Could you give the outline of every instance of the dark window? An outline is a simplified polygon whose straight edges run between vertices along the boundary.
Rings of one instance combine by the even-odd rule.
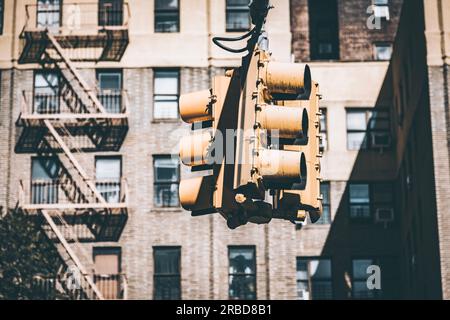
[[[297,258],[297,298],[301,300],[324,300],[333,298],[331,259],[315,258]]]
[[[54,114],[60,112],[60,78],[59,73],[50,71],[39,71],[35,73],[34,82],[34,94],[33,113],[46,114]]]
[[[327,150],[328,149],[328,145],[327,126],[327,109],[325,108],[321,108],[320,125],[320,135],[321,133],[320,147],[321,151]]]
[[[181,247],[154,247],[154,300],[177,300],[181,299],[181,282],[180,271]]]
[[[322,203],[323,209],[322,217],[315,223],[319,224],[330,224],[331,222],[330,200],[330,183],[328,182],[322,182],[320,186],[320,190],[323,197]]]
[[[235,299],[252,300],[256,299],[256,270],[255,247],[229,247],[229,299]]]
[[[154,16],[155,22],[155,32],[179,32],[180,26],[179,28],[180,23],[179,0],[155,0]]]
[[[179,115],[179,110],[178,106],[179,98],[179,70],[155,70],[154,77],[154,107],[153,116],[155,120],[161,120],[178,119]]]
[[[4,34],[3,33],[4,16],[4,0],[0,0],[0,35]]]
[[[108,203],[120,203],[121,187],[121,172],[122,162],[121,157],[95,157],[96,179],[96,187],[100,193]]]
[[[386,149],[390,147],[391,143],[390,126],[390,118],[388,110],[360,109],[347,109],[347,146],[348,150]]]
[[[396,257],[360,257],[352,259],[352,297],[355,299],[398,299],[399,295],[399,285],[398,280],[399,276],[398,261]],[[373,266],[379,270],[379,288],[369,288],[367,281],[371,275],[374,275],[374,270],[368,270],[369,266]],[[373,276],[370,280],[370,284],[374,284]]]
[[[335,60],[339,59],[339,42],[338,19],[338,8],[336,0],[309,0],[308,4],[309,8],[310,26],[309,24],[310,36],[310,42],[311,60]]]
[[[392,54],[393,50],[392,48],[392,44],[388,43],[374,43],[374,59],[377,60],[382,60],[387,61],[391,59]]]
[[[226,31],[228,32],[249,31],[251,23],[250,19],[249,6],[249,0],[226,0]]]
[[[60,26],[61,18],[61,8],[62,0],[37,0],[37,27],[40,28],[52,30],[58,30]]]
[[[109,70],[111,71],[97,71],[97,78],[99,86],[99,99],[106,111],[112,113],[120,113],[122,110],[122,71],[115,71]]]
[[[53,204],[58,203],[59,182],[58,178],[60,167],[59,159],[51,157],[45,158],[32,158],[31,179],[31,203],[36,204]]]
[[[350,219],[358,221],[373,221],[374,217],[376,222],[385,223],[392,222],[394,211],[394,202],[393,187],[391,183],[375,183],[371,184],[363,183],[351,183],[349,186],[349,205]]]
[[[169,156],[154,156],[154,205],[157,207],[179,207],[179,202],[178,190],[179,184],[179,161],[177,158]]]
[[[99,9],[98,16],[99,26],[119,26],[123,25],[123,10],[124,6],[123,4],[123,0],[99,0]]]

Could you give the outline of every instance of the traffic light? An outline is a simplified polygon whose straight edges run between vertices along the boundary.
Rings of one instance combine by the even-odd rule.
[[[239,72],[235,72],[228,72],[228,76],[218,76],[214,78],[212,89],[181,95],[180,100],[180,114],[183,121],[192,125],[191,134],[181,139],[180,144],[180,158],[183,164],[190,167],[192,172],[198,172],[205,171],[209,174],[181,180],[179,189],[180,201],[183,208],[192,212],[193,216],[219,212],[225,214],[236,209],[232,187],[232,179],[234,167],[233,150],[228,150],[226,146],[232,149],[234,144],[229,141],[235,137],[227,135],[227,130],[234,132],[238,119],[236,106],[239,104],[240,90]]]
[[[235,177],[234,189],[239,199],[245,199],[244,211],[247,216],[259,216],[260,212],[249,212],[256,208],[252,205],[264,200],[269,189],[274,196],[274,202],[271,211],[271,218],[280,218],[293,221],[305,219],[305,211],[309,212],[313,222],[320,218],[321,210],[320,184],[319,137],[318,86],[312,82],[309,66],[302,64],[274,62],[267,52],[256,49],[249,63],[245,86],[239,112],[239,127],[237,139]]]

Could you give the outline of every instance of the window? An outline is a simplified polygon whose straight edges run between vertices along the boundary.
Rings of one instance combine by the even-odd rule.
[[[154,247],[153,253],[154,255],[154,300],[177,300],[181,299],[181,282],[180,271],[181,247]]]
[[[108,203],[116,203],[120,202],[120,198],[121,192],[120,193],[121,181],[121,157],[96,157],[95,161],[96,175],[96,187],[100,193]]]
[[[251,20],[250,22],[249,4],[249,0],[226,0],[226,31],[229,32],[247,31],[250,30]]]
[[[393,187],[391,183],[375,183],[371,184],[355,183],[351,183],[349,186],[349,203],[350,217],[352,220],[367,221],[372,221],[372,217],[377,217],[377,210],[379,216],[381,212],[389,212],[393,213],[394,203]],[[387,217],[379,217],[385,219]]]
[[[377,18],[379,18],[387,20],[387,21],[391,19],[390,18],[389,5],[388,0],[373,0],[373,4],[374,16]]]
[[[99,86],[99,94],[98,98],[108,113],[120,113],[122,110],[122,71],[97,71],[97,79]]]
[[[301,300],[321,300],[332,299],[333,297],[331,262],[330,259],[317,258],[297,258],[297,298]]]
[[[37,28],[48,29],[51,31],[55,31],[59,29],[61,20],[61,0],[37,0]]]
[[[352,260],[352,297],[355,299],[399,299],[399,280],[398,258],[391,256],[385,256],[383,257],[359,257]],[[381,277],[378,289],[369,289],[367,283],[368,277],[373,273],[368,273],[367,270],[369,266],[376,266],[380,268],[380,275]]]
[[[332,60],[339,59],[339,44],[338,11],[337,0],[309,0],[308,4],[309,12],[309,16],[310,44],[311,60]]]
[[[95,270],[94,281],[100,291],[106,300],[113,300],[122,298],[121,293],[121,247],[93,247],[94,268]]]
[[[323,197],[322,203],[323,209],[322,217],[315,223],[319,224],[330,224],[331,222],[330,200],[330,183],[328,182],[322,182],[320,186],[320,190]]]
[[[99,10],[98,15],[99,26],[119,26],[123,25],[123,0],[99,0]]]
[[[154,156],[154,203],[156,207],[179,207],[179,202],[178,190],[179,182],[179,163],[178,159],[167,156]]]
[[[383,60],[387,61],[391,59],[392,53],[392,46],[391,44],[383,43],[375,43],[374,46],[374,59],[377,60]]]
[[[155,0],[155,6],[154,10],[155,10],[154,16],[155,20],[155,32],[179,32],[179,0]]]
[[[327,127],[327,109],[325,108],[321,108],[321,112],[322,114],[320,117],[320,132],[321,136],[320,145],[320,150],[322,151],[327,150],[328,146]]]
[[[154,77],[154,110],[153,115],[155,120],[159,120],[178,119],[179,83],[179,71],[175,70],[156,70]]]
[[[0,35],[4,34],[3,33],[4,15],[4,0],[0,0]]]
[[[58,178],[60,167],[58,158],[32,158],[31,179],[31,203],[36,204],[53,204],[58,203],[58,198],[59,182]]]
[[[350,216],[353,219],[370,219],[371,215],[370,211],[370,207],[369,184],[350,184],[349,189]]]
[[[256,270],[255,247],[229,247],[229,299],[235,299],[252,300],[256,299]]]
[[[360,109],[347,109],[347,146],[348,150],[354,150],[381,149],[390,147],[391,140],[390,129],[390,119],[388,110]]]
[[[39,71],[35,73],[34,82],[34,94],[33,113],[46,114],[54,114],[60,112],[60,77],[58,73],[49,71]]]

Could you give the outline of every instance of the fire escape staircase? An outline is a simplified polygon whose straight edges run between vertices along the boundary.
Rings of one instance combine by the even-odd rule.
[[[90,258],[81,244],[83,237],[77,233],[77,226],[88,230],[88,241],[117,241],[127,220],[127,195],[126,185],[121,181],[119,203],[110,203],[99,190],[94,180],[90,178],[75,155],[88,151],[104,151],[119,150],[128,130],[127,110],[118,114],[108,112],[97,96],[98,92],[90,88],[66,53],[68,48],[81,43],[78,38],[73,41],[69,38],[59,37],[48,30],[41,30],[32,32],[22,32],[26,42],[19,63],[39,63],[43,69],[57,71],[61,76],[61,87],[58,99],[62,100],[66,108],[65,112],[36,112],[32,106],[34,102],[23,94],[22,111],[16,124],[22,128],[16,147],[17,153],[36,153],[45,172],[57,181],[56,188],[60,189],[67,203],[59,203],[59,196],[47,203],[33,203],[31,189],[27,194],[25,184],[21,182],[21,190],[19,196],[19,207],[41,221],[43,229],[49,238],[54,241],[65,267],[58,278],[58,286],[73,299],[105,299],[101,291],[79,257],[80,253],[88,259]],[[111,32],[100,32],[96,40],[91,34],[84,43],[86,47],[100,44],[105,47],[99,59],[119,61],[128,43],[128,33],[120,28]],[[67,276],[67,267],[72,271],[75,283],[68,285]],[[87,136],[88,143],[84,145],[77,143],[79,136]],[[122,36],[122,44],[117,46],[117,40]],[[57,165],[55,171],[55,158]]]

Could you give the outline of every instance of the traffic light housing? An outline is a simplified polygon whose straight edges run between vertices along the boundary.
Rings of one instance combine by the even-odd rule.
[[[319,98],[318,85],[312,81],[308,64],[282,63],[273,61],[269,53],[257,48],[243,59],[243,65],[226,76],[214,77],[212,89],[184,95],[180,97],[180,112],[182,120],[192,125],[191,135],[182,138],[180,146],[180,160],[194,172],[208,171],[206,175],[180,180],[180,204],[195,216],[217,212],[221,213],[231,229],[250,222],[267,223],[274,218],[296,221],[305,219],[307,211],[313,223],[321,216],[319,130]],[[268,192],[273,195],[273,203],[266,202]]]

